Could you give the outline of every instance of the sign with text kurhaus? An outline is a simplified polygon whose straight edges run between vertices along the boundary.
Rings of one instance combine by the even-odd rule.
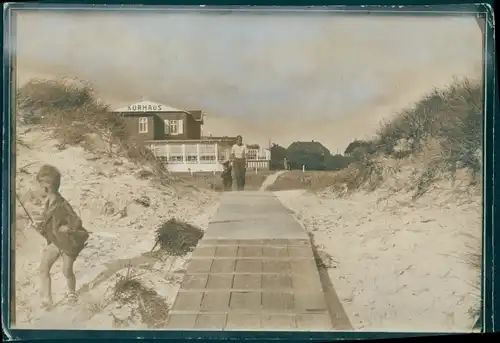
[[[160,104],[132,104],[134,105],[129,105],[127,106],[127,110],[130,112],[136,112],[155,111],[162,111],[162,105]]]
[[[178,109],[165,105],[148,101],[144,101],[137,103],[125,106],[125,107],[115,110],[115,112],[183,112],[182,110]]]

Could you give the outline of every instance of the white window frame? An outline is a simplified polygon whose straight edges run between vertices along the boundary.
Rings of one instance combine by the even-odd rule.
[[[164,130],[165,134],[174,136],[177,135],[182,135],[184,130],[184,121],[180,119],[165,119],[164,122]],[[172,128],[176,128],[173,131]]]
[[[164,133],[168,135],[170,134],[170,120],[166,119],[164,121]]]
[[[170,120],[169,129],[171,135],[178,135],[179,133],[179,120]],[[175,130],[173,129],[174,127],[175,129]]]
[[[148,133],[148,117],[140,117],[138,122],[139,124],[138,132],[141,133]]]

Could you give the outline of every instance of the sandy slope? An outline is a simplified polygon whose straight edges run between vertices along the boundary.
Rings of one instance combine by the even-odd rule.
[[[444,184],[416,202],[408,201],[409,196],[403,192],[384,199],[388,195],[382,190],[371,193],[358,192],[347,198],[337,199],[328,193],[321,196],[305,191],[282,191],[275,194],[293,211],[308,231],[312,232],[320,250],[330,254],[336,262],[329,271],[329,275],[355,330],[424,331],[470,331],[473,321],[467,313],[476,302],[478,292],[473,285],[477,280],[478,274],[463,260],[470,251],[478,252],[477,243],[481,233],[481,196],[454,191]]]
[[[111,328],[113,324],[112,316],[127,316],[127,311],[116,304],[108,304],[105,311],[96,310],[109,295],[109,289],[116,281],[118,272],[123,274],[127,269],[128,259],[135,258],[151,250],[154,244],[154,231],[159,224],[173,217],[193,224],[204,229],[217,205],[216,194],[196,190],[178,184],[168,187],[153,184],[151,180],[138,178],[137,173],[141,168],[124,159],[106,157],[86,152],[81,148],[58,149],[47,133],[36,131],[25,133],[20,128],[18,136],[30,147],[19,146],[17,153],[17,179],[16,190],[32,216],[36,217],[40,210],[35,191],[35,173],[42,163],[50,163],[59,168],[63,175],[61,192],[80,214],[85,227],[92,232],[89,244],[75,264],[78,286],[94,282],[99,275],[104,276],[102,282],[81,298],[87,304],[85,319],[68,318],[67,313],[56,311],[49,316],[39,310],[38,287],[38,265],[44,242],[35,232],[25,229],[28,224],[28,218],[18,203],[16,209],[16,283],[17,326],[33,327],[37,325],[44,327],[72,327]],[[143,279],[145,284],[153,288],[171,304],[179,285],[183,266],[189,256],[182,258],[165,260],[152,265],[150,261],[134,260],[135,267],[131,272]],[[66,290],[59,260],[52,269],[54,301],[60,301]],[[150,271],[139,270],[141,266],[149,265]],[[140,204],[135,200],[147,201],[149,205]]]
[[[264,191],[276,181],[278,177],[286,172],[287,171],[279,171],[270,175],[265,179],[260,188],[261,191]]]

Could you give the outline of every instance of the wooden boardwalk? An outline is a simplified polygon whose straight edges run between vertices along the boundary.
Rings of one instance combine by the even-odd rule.
[[[224,195],[219,210],[193,254],[180,289],[169,315],[167,323],[167,329],[198,330],[295,330],[328,331],[336,329],[334,317],[339,318],[339,312],[333,317],[327,304],[310,241],[305,231],[284,207],[271,193],[259,192],[235,192]],[[346,316],[340,307],[340,316]]]

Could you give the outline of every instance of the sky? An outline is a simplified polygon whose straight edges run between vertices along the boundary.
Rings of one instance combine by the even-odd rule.
[[[103,100],[116,108],[146,99],[179,108],[204,110],[207,114],[203,133],[217,135],[243,135],[247,143],[267,144],[269,140],[285,146],[297,140],[318,140],[333,152],[342,152],[352,140],[371,136],[381,123],[403,108],[410,106],[427,92],[450,83],[456,77],[481,78],[482,42],[481,31],[473,17],[358,16],[323,13],[204,12],[200,10],[185,12],[131,12],[90,11],[56,12],[19,12],[16,31],[17,75],[19,86],[33,77],[69,76],[91,81]]]

